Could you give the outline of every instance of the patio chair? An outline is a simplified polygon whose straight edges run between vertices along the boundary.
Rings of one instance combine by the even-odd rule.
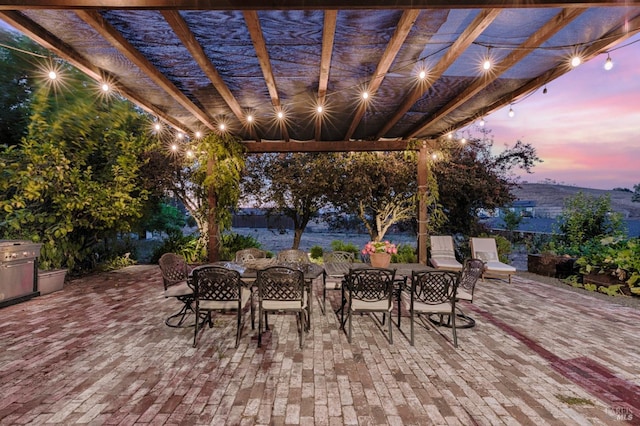
[[[263,250],[256,248],[246,248],[248,249],[243,249],[236,252],[235,257],[235,262],[239,264],[243,264],[249,260],[262,259],[267,257],[267,252]]]
[[[395,270],[376,268],[351,269],[345,279],[345,308],[347,312],[348,330],[348,342],[351,343],[352,331],[352,318],[354,313],[372,313],[379,312],[383,314],[381,324],[384,325],[386,314],[389,314],[388,331],[389,344],[393,344],[391,312],[393,308],[393,301]]]
[[[338,273],[334,275],[328,275],[325,269],[323,276],[323,316],[326,312],[326,294],[327,290],[341,290],[345,274],[343,273]],[[324,254],[323,261],[325,265],[342,264],[346,267],[346,265],[355,262],[355,254],[351,252],[341,251],[335,251]]]
[[[486,277],[503,279],[508,278],[509,285],[511,282],[511,275],[516,272],[516,268],[505,263],[499,261],[498,253],[495,238],[482,238],[472,237],[470,241],[471,251],[472,258],[477,258],[485,262],[485,269],[482,275],[482,280]]]
[[[462,300],[473,304],[473,300],[476,284],[482,275],[485,265],[483,261],[479,259],[467,259],[464,264],[460,277],[459,283],[456,294],[456,302]],[[476,324],[474,319],[466,315],[460,308],[458,304],[456,308],[458,312],[457,317],[465,322],[457,328],[471,328]]]
[[[414,346],[414,324],[417,318],[424,314],[428,317],[434,314],[440,316],[440,324],[444,325],[443,317],[448,316],[448,324],[452,328],[453,345],[457,348],[456,320],[455,309],[456,292],[459,281],[459,273],[451,271],[429,271],[417,272],[413,271],[411,278],[411,287],[410,294],[403,293],[403,302],[406,308],[410,313],[410,345]],[[423,321],[423,325],[427,326],[427,322]]]
[[[194,297],[192,288],[187,283],[189,268],[185,260],[182,256],[172,253],[164,253],[159,260],[159,264],[162,274],[164,289],[164,297],[174,297],[180,301],[183,305],[180,311],[170,316],[165,320],[165,324],[170,327],[182,327],[187,315],[194,310],[191,305]],[[177,322],[172,321],[177,318]]]
[[[445,236],[430,236],[431,255],[429,260],[432,266],[437,269],[443,270],[458,271],[462,270],[463,265],[456,259],[454,248],[453,239],[449,234]]]
[[[217,266],[202,266],[195,269],[192,274],[192,279],[194,290],[194,302],[196,319],[195,323],[193,347],[197,347],[198,331],[204,327],[205,323],[209,323],[209,328],[213,328],[212,312],[217,311],[221,312],[236,311],[237,317],[235,346],[237,349],[243,328],[244,327],[243,312],[248,302],[250,306],[252,330],[255,328],[255,318],[252,294],[251,290],[245,286],[240,277],[240,272]]]
[[[258,347],[261,347],[262,339],[262,329],[263,315],[265,320],[265,328],[268,329],[268,312],[296,313],[300,349],[303,345],[303,335],[309,328],[310,317],[308,307],[308,296],[304,276],[302,271],[282,266],[274,266],[257,272],[258,302],[259,325],[258,332]]]

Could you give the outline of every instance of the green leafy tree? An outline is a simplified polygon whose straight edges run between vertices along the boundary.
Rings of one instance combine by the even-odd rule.
[[[19,145],[6,147],[0,153],[0,233],[5,237],[27,238],[42,243],[41,266],[76,268],[91,262],[93,249],[102,239],[131,229],[131,225],[139,216],[147,192],[138,185],[140,156],[147,142],[145,135],[146,119],[126,101],[115,97],[111,101],[96,99],[95,84],[70,68],[66,68],[68,88],[56,92],[54,97],[46,86],[36,91],[32,103],[32,114],[27,134]]]
[[[580,192],[566,200],[561,214],[557,219],[555,225],[555,234],[552,242],[558,252],[570,254],[579,254],[589,241],[601,239],[605,237],[620,237],[624,235],[624,226],[622,215],[611,210],[611,201],[609,195],[604,195],[600,197],[593,197]]]
[[[34,88],[34,64],[39,56],[46,55],[46,51],[26,37],[16,32],[0,28],[0,82],[0,119],[0,144],[11,145],[17,145],[26,134],[29,122],[31,99]]]
[[[267,154],[250,156],[247,163],[247,172],[243,182],[243,190],[246,202],[258,206],[272,206],[267,208],[270,213],[280,213],[292,219],[294,226],[294,236],[291,248],[298,249],[303,234],[309,222],[318,215],[320,210],[327,205],[330,195],[338,191],[338,180],[336,161],[338,156],[331,154],[315,154],[289,153],[287,154]]]
[[[479,223],[477,213],[480,209],[491,210],[510,204],[514,199],[511,191],[517,184],[517,178],[512,172],[518,168],[529,172],[536,163],[541,161],[536,154],[535,148],[518,140],[514,146],[494,155],[492,150],[493,142],[486,132],[482,138],[471,138],[463,145],[456,141],[442,141],[442,151],[446,153],[441,161],[434,162],[433,171],[438,184],[439,200],[447,217],[447,222],[437,231],[447,233],[461,233],[465,235],[478,235],[485,230]]]
[[[344,154],[341,159],[340,165],[342,169],[338,191],[332,194],[331,201],[341,212],[349,214],[357,214],[367,230],[372,241],[381,241],[392,225],[415,218],[416,214],[417,188],[416,178],[417,174],[417,165],[415,153],[410,152],[360,152]]]

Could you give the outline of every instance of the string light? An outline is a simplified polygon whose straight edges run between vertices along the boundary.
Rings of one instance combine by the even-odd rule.
[[[110,87],[108,83],[104,82],[101,86],[101,90],[105,93],[109,92],[110,91]]]
[[[316,109],[316,111],[318,114],[322,114],[324,110],[322,105],[318,105]]]
[[[510,108],[508,112],[508,116],[511,118],[513,118],[515,115],[515,111],[514,113],[513,109],[511,105]]]
[[[367,100],[369,97],[369,93],[366,91],[364,91],[361,96],[362,96],[362,99]]]
[[[543,90],[543,94],[547,94],[548,90],[547,89],[546,83]]]
[[[171,146],[171,150],[175,152],[178,150],[178,146],[176,144],[172,144]]]
[[[479,122],[479,125],[482,127],[486,126],[485,125],[485,121],[483,117],[482,117]]]
[[[283,119],[284,117],[284,113],[282,111],[278,111],[277,114],[277,118],[279,119]]]
[[[609,54],[607,54],[607,58],[604,65],[604,69],[607,71],[611,70],[613,67],[613,63],[611,59]]]
[[[48,72],[48,76],[50,80],[56,80],[58,76],[57,75],[56,71],[52,70]]]
[[[422,71],[421,69],[418,75],[418,76],[420,80],[424,80],[426,78],[427,74],[425,70],[423,69]]]
[[[219,130],[223,132],[225,131],[226,127],[225,123],[220,123],[219,126]]]
[[[153,127],[156,132],[159,132],[161,129],[161,124],[159,122],[155,122],[154,126]]]
[[[251,115],[247,115],[246,117],[246,121],[249,123],[252,123],[254,119],[255,118]]]
[[[199,139],[200,138],[202,137],[202,132],[198,131],[195,132],[195,137]]]
[[[574,67],[574,68],[578,66],[582,63],[582,59],[579,56],[575,55],[577,56],[573,56],[571,60],[571,66]]]

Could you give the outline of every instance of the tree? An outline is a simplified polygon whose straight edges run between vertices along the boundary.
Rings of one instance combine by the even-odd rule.
[[[566,200],[561,214],[556,220],[556,232],[553,239],[554,245],[559,245],[558,250],[564,253],[573,254],[581,253],[581,248],[589,241],[609,236],[619,237],[624,235],[622,214],[611,211],[611,203],[609,194],[599,197],[592,197],[578,191],[573,197]]]
[[[349,214],[354,213],[360,218],[368,232],[372,241],[381,241],[392,225],[416,217],[416,178],[417,172],[415,155],[401,152],[362,152],[344,154],[341,159],[342,176],[339,181],[340,185],[337,192],[332,194],[331,201],[341,212]]]
[[[140,186],[139,173],[140,156],[148,142],[146,136],[147,119],[123,99],[96,99],[95,83],[71,68],[66,67],[68,89],[59,91],[53,97],[48,87],[42,87],[36,91],[32,103],[32,114],[27,134],[19,145],[6,147],[0,153],[0,213],[0,233],[5,237],[18,237],[42,242],[41,265],[47,267],[80,267],[84,261],[91,262],[93,248],[103,239],[120,231],[128,231],[139,216],[147,191]]]
[[[433,171],[437,181],[440,195],[439,199],[448,220],[438,232],[453,233],[461,233],[465,235],[479,235],[483,230],[478,221],[477,213],[479,209],[491,210],[511,203],[514,199],[511,189],[517,185],[517,178],[512,174],[513,170],[519,168],[529,172],[536,163],[542,161],[536,156],[535,148],[518,140],[515,145],[496,155],[492,153],[493,142],[485,132],[483,139],[471,138],[463,146],[457,141],[442,141],[443,152],[447,153],[443,160],[434,162]]]
[[[634,184],[634,189],[632,197],[632,202],[640,202],[640,183],[635,185]]]
[[[278,212],[292,219],[294,226],[294,237],[291,248],[298,249],[302,235],[310,220],[317,216],[320,210],[327,205],[329,196],[338,190],[338,178],[336,164],[337,155],[327,154],[311,154],[289,153],[287,154],[270,154],[254,155],[248,158],[246,174],[243,183],[243,191],[246,201],[259,206],[272,206],[267,209],[272,213]]]

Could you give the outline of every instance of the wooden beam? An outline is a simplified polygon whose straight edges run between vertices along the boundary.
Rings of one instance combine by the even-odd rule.
[[[275,80],[271,66],[268,52],[259,20],[258,15],[256,11],[245,11],[243,13],[256,53],[258,60],[260,64],[269,93],[271,97],[272,104],[277,112],[281,111],[283,112]],[[286,141],[290,140],[286,126],[286,116],[280,123],[280,127],[282,134],[282,138]]]
[[[399,51],[403,44],[420,12],[420,10],[405,10],[402,15],[399,21],[395,31],[386,48],[378,64],[375,72],[368,85],[367,90],[369,96],[373,96],[380,86]],[[347,140],[352,137],[366,110],[367,100],[361,100],[344,139]]]
[[[609,7],[633,5],[633,1],[623,2],[616,0],[455,0],[331,0],[281,0],[277,1],[253,0],[1,0],[0,10],[55,9],[92,9],[97,10],[114,9],[148,10],[153,9],[176,10],[312,10],[385,9],[459,9],[482,8],[533,8],[548,7],[548,8],[605,6]]]
[[[337,16],[337,11],[333,10],[328,10],[324,12],[324,20],[322,46],[319,80],[318,85],[318,97],[317,102],[319,106],[325,107],[325,102],[328,82],[335,35]],[[326,115],[322,114],[316,115],[315,130],[315,139],[320,141],[321,137],[322,118]]]
[[[15,11],[0,11],[0,18],[14,27],[42,46],[66,61],[91,78],[99,82],[106,78],[115,86],[115,90],[123,96],[147,112],[161,119],[172,126],[184,132],[187,131],[184,124],[176,120],[157,107],[141,97],[133,90],[125,86],[114,78],[110,74],[96,66],[70,46],[62,41],[22,14]]]
[[[483,76],[476,79],[460,94],[447,103],[443,108],[431,115],[427,121],[420,124],[413,129],[406,137],[410,138],[415,137],[419,134],[426,131],[434,124],[465,103],[514,65],[516,64],[526,56],[534,49],[538,47],[571,22],[588,9],[584,9],[573,8],[571,9],[564,9],[544,25],[519,46],[514,49],[499,63]]]
[[[79,17],[96,30],[101,36],[122,53],[135,65],[183,107],[192,114],[207,127],[213,130],[215,126],[212,119],[207,112],[202,110],[190,100],[169,80],[158,70],[132,45],[96,11],[77,10],[76,13]]]
[[[425,140],[420,144],[413,140],[373,141],[359,141],[306,141],[302,142],[296,141],[265,141],[261,142],[247,141],[242,142],[248,153],[294,152],[356,152],[379,151],[403,151],[408,149],[417,150],[424,144],[430,149],[434,149],[437,145],[436,140]]]
[[[479,115],[487,115],[538,89],[542,86],[574,69],[565,63],[551,69],[537,77],[530,80],[525,84],[494,102],[479,111]],[[637,16],[619,27],[602,36],[600,39],[590,44],[581,54],[585,62],[590,60],[640,32],[640,16]],[[477,117],[472,117],[458,123],[456,128],[461,128],[475,121]],[[634,28],[630,31],[628,28]]]
[[[202,47],[190,30],[186,22],[178,11],[162,11],[162,15],[180,39],[219,93],[241,124],[247,127],[252,137],[257,139],[254,127],[249,125],[246,121],[243,111],[239,103],[231,92],[213,64],[206,55]]]
[[[405,97],[392,117],[385,124],[377,134],[376,139],[382,138],[423,95],[427,92],[434,82],[438,80],[441,76],[475,40],[496,18],[501,11],[497,9],[483,9],[476,17],[466,29],[462,33],[445,53],[435,66],[429,71],[428,80],[423,84],[418,85]]]

